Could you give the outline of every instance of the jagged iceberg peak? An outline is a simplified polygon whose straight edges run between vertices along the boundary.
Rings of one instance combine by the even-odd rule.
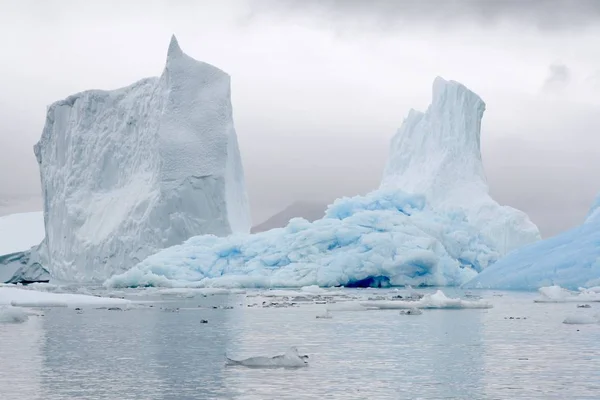
[[[173,34],[170,41],[168,49],[167,56],[169,58],[175,57],[184,53],[182,51],[177,39],[175,35]]]
[[[487,190],[480,149],[480,137],[481,121],[485,108],[485,104],[480,97],[458,82],[445,80],[438,76],[434,81],[432,92],[432,102],[425,113],[412,110],[393,139],[391,144],[389,160],[384,173],[382,187],[394,187],[416,192],[434,194],[428,199],[432,201],[439,200],[459,183],[481,186],[481,190]]]
[[[503,254],[513,249],[540,239],[539,231],[524,213],[509,207],[502,207],[490,197],[481,155],[480,144],[481,121],[485,110],[485,104],[479,96],[460,83],[437,77],[433,83],[432,102],[425,113],[412,110],[392,140],[389,158],[381,184],[382,189],[397,189],[425,195],[429,204],[439,210],[462,210],[467,215],[469,222],[482,230]]]
[[[39,161],[44,200],[45,238],[41,248],[46,258],[40,264],[47,268],[53,277],[67,281],[87,281],[102,280],[115,273],[129,268],[162,248],[178,244],[195,235],[210,234],[225,236],[233,232],[248,233],[250,228],[250,216],[244,176],[232,114],[230,76],[214,66],[194,59],[183,52],[174,35],[168,49],[165,69],[160,77],[143,79],[127,87],[112,91],[92,90],[74,95],[49,107],[44,131],[34,150]]]

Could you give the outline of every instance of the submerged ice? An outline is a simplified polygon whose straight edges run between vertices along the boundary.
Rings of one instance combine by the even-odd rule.
[[[53,278],[66,281],[101,281],[115,273],[126,270],[160,249],[181,243],[192,236],[203,234],[226,236],[234,232],[250,232],[249,210],[240,155],[232,117],[229,76],[218,68],[195,60],[183,53],[174,36],[169,47],[165,70],[160,78],[147,78],[121,89],[111,91],[91,90],[74,95],[50,105],[42,135],[34,150],[40,167],[44,205],[45,239],[37,252],[43,256],[41,264],[48,268]]]
[[[365,196],[338,199],[328,208],[325,217],[312,223],[302,219],[292,219],[286,227],[251,235],[233,235],[223,238],[212,235],[197,236],[149,257],[125,273],[113,276],[104,283],[109,286],[191,286],[298,287],[310,285],[328,286],[449,285],[461,285],[493,263],[508,250],[538,239],[540,234],[524,213],[513,209],[500,206],[489,197],[480,154],[480,127],[484,104],[478,96],[459,83],[438,78],[434,82],[432,103],[426,113],[411,112],[392,142],[391,154],[381,188]],[[414,193],[406,192],[404,186]]]

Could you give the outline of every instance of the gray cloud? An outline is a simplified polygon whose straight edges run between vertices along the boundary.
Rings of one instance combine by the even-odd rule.
[[[412,26],[429,22],[437,25],[440,29],[467,22],[476,22],[482,26],[487,27],[503,22],[514,23],[543,30],[554,30],[577,29],[600,23],[600,2],[596,0],[499,0],[495,1],[477,0],[304,0],[251,0],[255,11],[259,13],[268,11],[296,15],[307,12],[331,21],[350,20],[360,21],[384,29],[396,29],[408,25]]]
[[[549,66],[548,76],[545,80],[543,85],[543,89],[549,91],[555,90],[563,88],[569,81],[571,77],[571,73],[569,69],[566,65],[562,64],[553,64]]]
[[[482,135],[483,156],[492,194],[498,201],[527,211],[546,236],[579,223],[600,186],[595,172],[600,170],[600,162],[593,150],[600,148],[598,106],[591,82],[600,82],[597,73],[600,60],[596,2],[512,1],[453,2],[449,1],[300,1],[280,0],[182,1],[142,0],[121,1],[25,0],[17,2],[0,0],[0,74],[3,78],[0,105],[0,199],[40,192],[39,177],[32,147],[42,132],[46,106],[75,92],[92,88],[113,89],[162,72],[170,34],[176,33],[184,50],[191,56],[222,68],[232,76],[232,102],[254,220],[259,222],[298,200],[329,201],[337,197],[366,193],[378,186],[388,152],[388,143],[410,108],[424,110],[430,100],[431,83],[436,75],[462,82],[487,102]],[[568,66],[561,77],[568,83],[565,97],[540,90],[555,59]],[[330,28],[361,28],[359,33],[342,37],[332,33]],[[380,34],[382,26],[389,31],[374,39],[369,33]],[[394,30],[404,25],[411,28],[406,33]]]

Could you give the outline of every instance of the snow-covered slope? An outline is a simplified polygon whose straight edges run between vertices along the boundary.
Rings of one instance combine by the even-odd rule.
[[[518,290],[534,290],[547,286],[557,285],[564,288],[576,290],[581,287],[600,286],[600,214],[599,210],[600,200],[600,195],[593,204],[587,217],[583,224],[553,237],[521,248],[509,254],[466,284],[466,287],[475,288],[511,289]]]
[[[425,113],[411,110],[391,144],[390,155],[381,184],[381,188],[397,188],[412,193],[420,193],[425,195],[429,204],[436,210],[450,212],[459,208],[465,213],[470,223],[491,240],[495,248],[502,254],[541,238],[538,228],[531,222],[526,214],[511,207],[501,206],[489,196],[487,183],[480,150],[480,130],[485,104],[480,97],[458,82],[446,81],[439,77],[433,83],[433,101]]]
[[[479,150],[479,128],[484,102],[462,85],[438,78],[434,85],[432,105],[424,115],[413,111],[394,140],[391,157],[382,188],[367,195],[340,199],[328,208],[325,217],[312,223],[301,219],[294,219],[285,227],[251,235],[235,235],[225,238],[202,236],[191,238],[183,244],[166,249],[148,258],[126,273],[112,277],[104,284],[111,286],[159,285],[172,286],[196,286],[215,285],[259,287],[318,285],[322,286],[410,285],[460,285],[500,258],[508,244],[514,246],[536,240],[538,232],[524,214],[508,208],[502,208],[488,196]],[[425,192],[433,201],[419,194],[407,194],[401,187],[404,178],[413,190]],[[460,198],[457,188],[469,191]],[[422,174],[422,186],[418,178],[419,167]],[[506,240],[499,244],[498,238],[505,236]],[[444,202],[446,196],[453,201]]]
[[[243,170],[233,123],[229,75],[215,67],[195,60],[183,53],[174,36],[169,47],[165,69],[161,77],[144,79],[130,86],[112,91],[91,90],[74,95],[50,105],[41,139],[34,148],[40,168],[44,200],[45,236],[43,246],[48,258],[43,263],[54,277],[66,281],[84,281],[103,280],[112,274],[129,268],[160,249],[180,243],[192,236],[207,233],[224,236],[234,232],[250,232],[250,220]]]

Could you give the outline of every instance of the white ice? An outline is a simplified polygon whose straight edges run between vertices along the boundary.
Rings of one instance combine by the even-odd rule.
[[[480,300],[471,301],[458,298],[448,298],[441,290],[437,290],[434,294],[425,294],[421,299],[414,301],[408,301],[398,300],[388,301],[384,300],[378,301],[366,301],[360,302],[360,305],[367,308],[376,309],[455,309],[478,309],[493,308],[490,303]]]
[[[553,303],[576,302],[600,302],[600,293],[582,288],[577,292],[568,290],[559,286],[540,287],[538,291],[541,295],[541,297],[533,301],[540,303]]]
[[[173,36],[168,52],[165,69],[160,77],[144,79],[124,88],[110,91],[92,90],[76,94],[53,104],[48,108],[44,130],[34,150],[40,167],[45,217],[45,239],[39,253],[44,256],[41,264],[47,268],[54,279],[79,282],[102,281],[113,274],[126,270],[160,249],[181,243],[192,236],[203,234],[227,235],[233,232],[250,232],[250,219],[244,177],[232,115],[229,75],[214,66],[195,60],[183,53]]]
[[[241,360],[236,360],[226,357],[227,365],[242,366],[253,368],[296,368],[308,366],[308,357],[299,354],[297,348],[292,347],[282,355],[271,357],[257,356],[259,357],[252,357]]]
[[[436,78],[433,88],[433,102],[425,114],[412,111],[393,141],[390,159],[381,188],[367,195],[338,199],[328,207],[325,217],[312,223],[302,219],[292,219],[286,227],[252,235],[234,235],[224,238],[209,235],[193,237],[181,245],[171,247],[149,257],[127,272],[113,276],[105,282],[106,286],[122,287],[135,286],[187,286],[192,282],[205,286],[236,287],[368,286],[377,287],[408,285],[449,286],[463,284],[493,263],[509,249],[537,240],[539,236],[538,230],[523,213],[507,207],[501,207],[488,196],[480,153],[480,126],[484,105],[480,98],[461,84]],[[407,193],[404,185],[418,194]]]
[[[388,162],[383,177],[381,188],[401,189],[406,192],[423,194],[432,208],[446,213],[463,212],[470,225],[491,241],[492,247],[502,255],[522,246],[536,241],[541,238],[538,228],[533,224],[525,213],[508,206],[501,206],[490,197],[481,155],[480,133],[482,117],[486,106],[480,97],[458,82],[445,80],[437,77],[433,85],[433,101],[425,113],[411,110],[397,134],[392,140]]]
[[[17,287],[4,286],[0,286],[0,305],[9,305],[23,307],[73,307],[87,305],[109,306],[113,305],[118,306],[127,306],[131,304],[131,300],[67,293],[53,293],[40,291]]]

